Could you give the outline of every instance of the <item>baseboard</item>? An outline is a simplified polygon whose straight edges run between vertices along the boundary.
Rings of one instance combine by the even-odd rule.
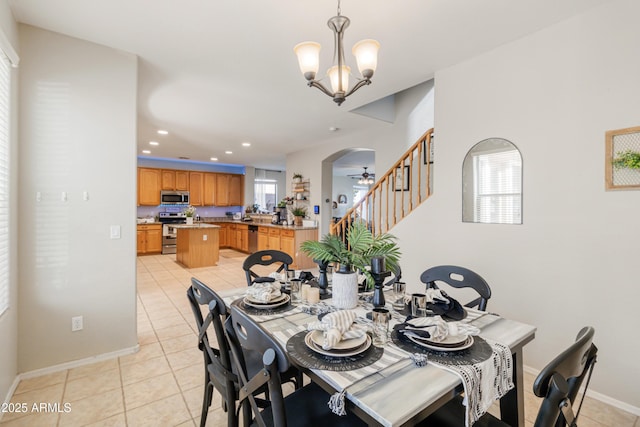
[[[640,408],[618,400],[611,397],[595,391],[594,392],[591,388],[587,390],[587,396],[601,402],[619,409],[630,413],[637,416],[640,416]],[[540,371],[528,366],[524,366],[523,368],[525,372],[532,374],[536,376],[538,375]]]
[[[140,346],[137,343],[135,346],[108,353],[68,362],[18,374],[14,380],[4,400],[5,404],[9,404],[18,385],[21,380],[49,374],[90,364],[123,356],[135,353],[139,351]],[[0,411],[0,422],[3,414]]]

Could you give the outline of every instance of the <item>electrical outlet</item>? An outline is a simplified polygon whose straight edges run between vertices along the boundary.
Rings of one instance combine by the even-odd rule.
[[[79,331],[83,329],[83,316],[76,316],[71,318],[71,328],[72,332]]]
[[[208,237],[205,233],[203,236],[203,241],[207,241]]]

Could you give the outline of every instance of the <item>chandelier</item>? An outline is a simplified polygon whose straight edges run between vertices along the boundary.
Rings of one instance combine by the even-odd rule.
[[[341,15],[340,0],[338,0],[337,15],[329,19],[327,24],[334,33],[334,49],[333,66],[327,70],[331,85],[331,90],[315,79],[319,68],[319,55],[321,44],[314,42],[306,42],[300,43],[293,48],[298,58],[300,70],[308,82],[308,86],[317,88],[332,98],[339,106],[349,96],[361,87],[369,84],[377,66],[377,56],[380,44],[375,40],[367,39],[357,42],[353,47],[352,52],[356,58],[358,69],[363,77],[349,90],[349,75],[351,71],[350,67],[345,64],[343,42],[344,32],[350,23],[349,18]]]

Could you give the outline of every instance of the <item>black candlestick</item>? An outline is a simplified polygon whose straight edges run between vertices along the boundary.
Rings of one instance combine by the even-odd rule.
[[[384,307],[386,303],[383,291],[383,283],[385,278],[391,275],[391,271],[382,271],[384,272],[377,273],[371,272],[375,282],[374,287],[373,301],[372,301],[374,308],[380,308]]]
[[[328,288],[327,268],[330,262],[326,262],[316,259],[312,260],[319,265],[319,273],[318,284],[319,290],[320,295],[326,295],[328,292],[327,288]]]

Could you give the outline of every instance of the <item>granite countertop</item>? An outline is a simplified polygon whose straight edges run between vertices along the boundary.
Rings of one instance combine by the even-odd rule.
[[[174,224],[170,225],[174,228],[179,229],[189,229],[208,228],[212,228],[219,229],[220,227],[221,226],[205,223],[194,223],[193,225],[181,224]]]
[[[137,225],[162,225],[162,223],[160,222],[145,222],[141,223],[137,223]]]
[[[262,227],[266,227],[283,229],[292,230],[314,230],[319,228],[316,226],[305,226],[283,225],[278,225],[269,223],[248,221],[234,220],[220,220],[217,219],[213,220],[204,220],[208,223],[228,223],[237,224],[252,225]]]

